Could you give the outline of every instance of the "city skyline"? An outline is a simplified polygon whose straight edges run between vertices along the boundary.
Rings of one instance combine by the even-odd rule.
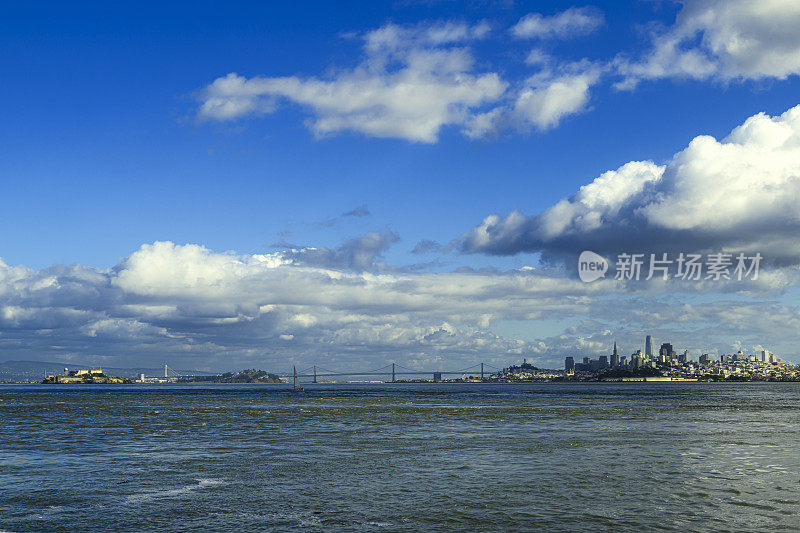
[[[662,343],[657,354],[652,353],[652,335],[645,335],[644,350],[637,348],[629,355],[619,355],[617,342],[613,340],[613,348],[610,355],[599,355],[598,359],[592,360],[590,356],[581,356],[582,363],[586,364],[595,361],[595,365],[602,368],[609,367],[625,366],[633,361],[633,357],[640,356],[643,362],[668,362],[672,360],[682,363],[693,362],[691,350],[685,349],[679,354],[670,341]],[[723,353],[695,352],[695,362],[708,362],[738,356],[753,357],[762,362],[783,361],[778,355],[767,349],[760,347],[747,353],[740,349],[735,352]],[[572,356],[565,356],[565,362],[567,369],[576,362],[576,358]]]
[[[541,367],[560,368],[566,355],[597,358],[614,342],[629,347],[651,333],[654,339],[678,339],[693,353],[722,354],[770,349],[789,362],[800,362],[795,332],[800,325],[800,181],[800,5],[789,2],[687,0],[679,2],[489,3],[476,4],[396,2],[283,5],[245,2],[221,11],[214,3],[182,8],[146,2],[133,6],[92,2],[70,7],[54,2],[5,4],[0,8],[4,71],[11,80],[0,92],[9,105],[0,134],[5,150],[0,159],[4,188],[0,221],[7,230],[0,245],[0,359],[73,362],[114,367],[175,365],[209,371],[245,368],[283,369],[296,364],[325,364],[346,370],[392,359],[412,368],[457,368],[479,360],[499,366],[524,357]],[[584,284],[578,276],[578,257],[585,251],[607,259],[638,254],[651,261],[692,256],[760,258],[758,274],[666,279],[644,267],[641,278],[608,275]]]

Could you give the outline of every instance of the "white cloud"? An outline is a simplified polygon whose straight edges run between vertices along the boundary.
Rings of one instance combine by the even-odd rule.
[[[560,72],[554,73],[548,70],[543,71],[529,79],[525,88],[521,90],[514,104],[513,112],[518,121],[534,125],[539,131],[557,126],[565,117],[585,111],[590,98],[590,89],[600,78],[601,70],[598,66],[585,62],[562,66]]]
[[[539,13],[532,13],[525,16],[515,25],[511,28],[511,32],[515,37],[523,39],[542,39],[553,38],[564,39],[588,34],[593,32],[603,25],[604,19],[602,12],[594,8],[588,7],[570,8],[550,16],[545,16]]]
[[[231,73],[214,81],[202,91],[199,116],[206,119],[227,120],[270,112],[283,102],[292,102],[309,109],[313,116],[308,125],[318,137],[348,131],[376,137],[392,137],[427,143],[437,142],[442,127],[466,125],[472,116],[502,98],[507,86],[496,72],[474,73],[473,59],[467,49],[452,45],[482,37],[489,31],[485,23],[474,26],[448,23],[437,25],[420,25],[408,28],[389,24],[364,36],[364,58],[355,68],[339,71],[328,78],[306,77],[255,77],[250,79]]]
[[[77,265],[37,270],[0,264],[0,349],[30,352],[28,358],[62,358],[69,354],[86,359],[119,356],[134,364],[156,364],[166,356],[185,359],[181,364],[195,366],[246,364],[254,356],[277,367],[291,358],[332,357],[341,365],[355,364],[358,360],[379,361],[391,358],[411,364],[438,358],[459,364],[483,358],[498,363],[533,350],[531,343],[499,337],[485,330],[493,319],[505,317],[533,318],[549,309],[552,314],[585,307],[578,299],[560,293],[571,288],[585,292],[578,282],[530,270],[491,274],[469,273],[432,274],[355,272],[318,265],[290,253],[254,254],[215,253],[201,246],[159,242],[143,245],[108,272]],[[384,239],[382,234],[366,235],[368,241]]]
[[[201,92],[199,114],[203,119],[228,120],[270,113],[286,103],[299,104],[311,113],[307,126],[319,137],[345,132],[354,132],[373,137],[403,139],[415,142],[435,143],[445,127],[456,127],[470,139],[483,138],[511,128],[545,130],[556,126],[566,117],[585,111],[589,105],[591,87],[598,83],[604,66],[586,61],[560,63],[539,49],[529,52],[526,63],[537,70],[535,74],[511,84],[492,71],[478,72],[467,44],[486,37],[491,29],[485,22],[474,25],[447,22],[409,26],[389,24],[359,36],[363,41],[363,55],[355,68],[340,70],[327,77],[245,77],[231,73],[212,82]],[[566,10],[557,16],[542,19],[558,35],[567,30],[582,31],[603,18],[591,10]]]
[[[395,24],[387,24],[378,29],[367,32],[364,36],[365,50],[371,54],[375,55],[388,52],[392,52],[406,48],[434,47],[453,44],[462,43],[487,37],[492,28],[486,21],[473,25],[451,21],[434,24],[419,24],[412,26],[402,26]]]
[[[724,80],[773,78],[782,79],[800,73],[800,18],[800,3],[793,0],[686,0],[673,26],[653,32],[652,49],[643,59],[633,60],[623,57],[617,58],[617,69],[624,79],[617,85],[621,88],[633,88],[640,80],[679,77],[704,80],[712,77]]]
[[[470,47],[492,34],[489,23],[440,22],[409,25],[389,24],[361,34],[349,35],[362,41],[361,54],[354,67],[335,70],[328,76],[257,76],[249,78],[232,73],[215,80],[200,92],[199,118],[223,121],[268,114],[289,103],[301,106],[309,115],[306,125],[318,138],[348,132],[379,138],[398,138],[414,142],[435,143],[446,128],[456,129],[470,139],[484,138],[509,130],[546,130],[560,124],[566,117],[587,111],[591,100],[591,90],[612,72],[617,78],[616,88],[631,89],[644,79],[685,78],[722,81],[769,78],[784,79],[800,72],[800,3],[790,0],[685,0],[674,24],[668,27],[651,24],[651,46],[645,54],[631,57],[621,54],[609,62],[561,61],[539,46],[529,51],[524,61],[535,73],[522,80],[514,69],[491,66],[484,57],[477,68]],[[604,23],[603,14],[593,7],[571,8],[550,16],[531,12],[508,30],[519,39],[566,38],[593,32]]]
[[[780,264],[800,264],[800,246],[797,239],[800,223],[800,110],[799,105],[776,117],[759,114],[751,117],[720,141],[710,136],[698,136],[664,166],[647,161],[634,161],[606,173],[584,186],[574,195],[531,217],[515,212],[505,217],[491,215],[462,238],[462,247],[465,251],[498,254],[541,252],[550,257],[576,257],[581,250],[590,249],[603,253],[676,251],[730,251],[761,252],[766,260]]]
[[[471,139],[484,138],[511,128],[521,131],[528,131],[532,128],[543,131],[556,127],[567,117],[587,111],[591,97],[591,88],[598,83],[604,70],[602,66],[585,60],[558,65],[554,65],[552,59],[542,56],[542,63],[538,72],[523,82],[516,90],[516,95],[512,101],[494,108],[487,112],[475,114],[465,126],[464,133]]]
[[[553,63],[553,57],[544,51],[538,48],[534,48],[529,51],[527,57],[526,55],[525,63],[529,65],[547,65]]]
[[[626,317],[621,331],[660,327],[681,333],[687,342],[728,343],[747,334],[761,336],[759,343],[772,345],[794,338],[796,329],[786,326],[800,321],[798,308],[739,299],[726,304],[677,305],[671,286],[620,293],[621,283],[612,281],[584,284],[556,270],[526,268],[508,271],[422,273],[350,271],[305,265],[283,255],[217,253],[200,246],[158,242],[141,247],[111,270],[103,271],[77,265],[36,270],[0,264],[0,350],[16,359],[42,359],[114,362],[114,366],[156,366],[165,360],[185,368],[232,368],[256,365],[279,371],[294,363],[328,362],[338,368],[371,368],[390,360],[419,368],[468,366],[481,361],[502,366],[525,357],[542,365],[558,366],[565,354],[598,355],[610,347],[606,330],[620,328],[620,316]],[[493,325],[506,321],[580,320],[580,327],[552,336],[529,341],[493,334]],[[781,323],[770,324],[769,316],[780,317]]]

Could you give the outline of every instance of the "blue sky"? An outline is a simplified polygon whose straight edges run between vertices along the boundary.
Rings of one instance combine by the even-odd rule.
[[[757,112],[777,117],[798,103],[798,43],[789,32],[759,33],[760,24],[796,20],[797,8],[777,1],[755,15],[743,3],[673,2],[406,2],[189,3],[171,4],[6,2],[0,9],[3,119],[0,134],[2,258],[6,265],[24,265],[34,279],[63,276],[46,270],[76,264],[112,277],[141,246],[162,241],[201,246],[216,254],[232,251],[239,257],[277,253],[292,244],[295,263],[353,273],[450,275],[461,267],[516,272],[556,249],[535,235],[519,246],[472,246],[462,237],[493,213],[504,217],[516,209],[532,219],[604,173],[634,160],[667,163],[699,134],[722,139]],[[179,320],[108,309],[95,302],[93,322],[110,320],[122,328],[155,328],[147,335],[166,336],[169,346],[134,336],[126,340],[79,339],[88,323],[54,328],[8,320],[6,336],[18,342],[2,350],[11,358],[30,341],[21,331],[56,330],[46,351],[53,357],[161,359],[189,345],[216,342],[214,350],[273,364],[312,353],[308,345],[267,357],[234,341],[235,331],[220,337]],[[610,324],[636,338],[649,324],[627,318],[595,323],[589,307],[536,315],[548,306],[533,297],[529,311],[510,316],[488,308],[488,319],[445,311],[411,320],[415,327],[497,334],[503,343],[530,342],[533,348],[492,348],[498,360],[541,348],[543,361],[556,361],[575,345],[554,347],[551,337],[600,335]],[[337,92],[354,77],[392,88],[392,76],[408,66],[414,52],[429,60],[444,53],[448,65],[422,68],[422,77],[451,85],[431,92],[432,100],[469,84],[463,80],[493,76],[499,88],[475,105],[454,99],[427,139],[402,121],[408,111],[410,125],[425,119],[379,95],[376,107],[351,111],[360,95],[341,91],[333,102],[313,88],[317,83]],[[796,313],[791,280],[758,293],[716,287],[700,298],[712,303],[732,300],[748,306],[777,301],[785,313]],[[588,86],[547,123],[538,100],[524,110],[519,103],[526,89],[539,96],[559,81],[588,79]],[[371,231],[384,237],[364,263],[351,263],[356,240]],[[695,340],[696,349],[728,349],[737,339],[768,335],[740,330],[707,345]],[[204,105],[221,101],[252,107],[224,115],[204,113]],[[8,289],[4,306],[16,309],[53,307],[20,300],[19,289]],[[262,326],[255,332],[239,333],[265,343],[274,336],[303,335]],[[612,296],[655,306],[665,295],[611,292]],[[370,52],[369,37],[386,28],[395,29],[394,41]],[[701,250],[741,246],[720,229]],[[333,250],[329,264],[309,263],[306,247]],[[446,355],[423,345],[414,347],[411,363]],[[240,86],[214,94],[213,83],[235,72]],[[429,35],[446,27],[469,35],[435,43]],[[478,134],[465,133],[482,113],[495,117]],[[660,56],[672,38],[681,41],[679,53],[666,62]],[[416,255],[411,251],[423,239],[446,247]],[[755,45],[743,51],[724,46],[743,34]],[[219,366],[216,357],[203,352],[194,361],[209,368]],[[335,344],[339,326],[331,326],[325,337],[347,354],[353,346]],[[793,227],[793,217],[766,221],[768,227]],[[664,335],[702,336],[702,332],[666,328]],[[235,311],[218,319],[246,316],[251,324],[264,317]],[[609,340],[603,337],[584,346],[594,354]],[[555,261],[553,276],[563,276],[567,263]],[[580,290],[564,292],[563,298],[590,298]],[[537,22],[533,30],[521,27],[526,16]],[[584,332],[562,333],[588,321]],[[378,359],[391,351],[381,340]],[[275,305],[267,293],[257,305]],[[371,341],[353,341],[368,353]],[[797,264],[790,253],[780,268]],[[396,353],[409,353],[409,344],[400,344]],[[340,216],[361,207],[360,216]],[[607,216],[608,231],[620,231]],[[776,60],[769,45],[783,52]]]

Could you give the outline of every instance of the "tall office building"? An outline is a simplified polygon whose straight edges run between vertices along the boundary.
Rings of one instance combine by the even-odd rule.
[[[617,345],[615,341],[613,352],[611,356],[611,366],[614,367],[618,367],[620,362],[619,355],[618,356]]]
[[[565,369],[567,372],[574,371],[574,358],[570,356],[569,356],[565,358]]]
[[[651,358],[653,354],[652,349],[652,338],[649,334],[646,337],[645,351],[645,355]]]
[[[663,343],[660,349],[659,354],[665,356],[667,360],[674,359],[676,354],[671,343]]]

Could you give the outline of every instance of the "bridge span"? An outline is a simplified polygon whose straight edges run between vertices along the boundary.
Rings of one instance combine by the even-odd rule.
[[[314,365],[298,372],[279,374],[279,377],[293,377],[299,379],[311,379],[311,383],[318,383],[318,378],[343,377],[386,377],[388,382],[396,382],[398,376],[432,376],[433,381],[439,381],[442,376],[459,375],[469,374],[479,376],[483,379],[488,370],[497,371],[501,369],[485,363],[479,363],[469,367],[457,370],[426,370],[412,369],[395,363],[391,363],[386,366],[365,371],[333,371]]]

